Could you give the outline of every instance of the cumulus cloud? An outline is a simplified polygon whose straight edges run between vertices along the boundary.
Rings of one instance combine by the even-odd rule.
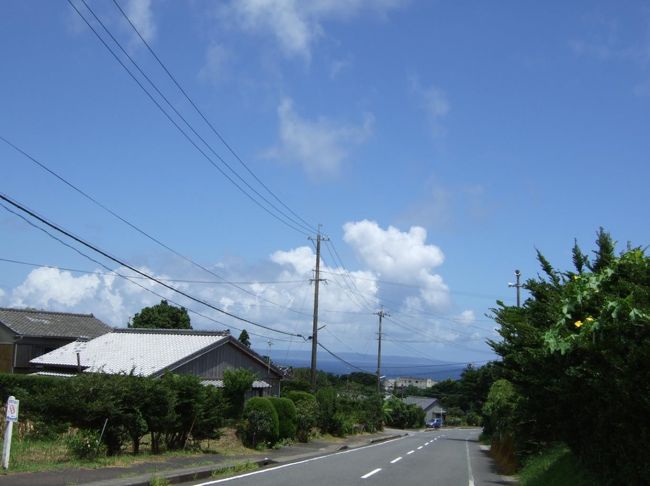
[[[344,228],[346,242],[360,258],[360,270],[348,271],[322,259],[320,265],[322,282],[319,300],[320,324],[326,326],[322,336],[323,344],[341,351],[373,352],[376,342],[377,322],[374,313],[382,302],[393,316],[386,321],[387,348],[392,340],[417,339],[424,343],[447,343],[470,337],[467,326],[475,321],[474,311],[466,310],[444,320],[435,317],[449,305],[449,291],[442,277],[434,271],[445,262],[441,248],[427,242],[427,234],[423,228],[415,227],[402,231],[394,227],[382,228],[374,222],[365,220],[347,223]],[[63,270],[42,267],[31,271],[20,285],[0,295],[1,303],[14,307],[31,307],[60,311],[91,313],[112,326],[124,327],[132,316],[146,306],[154,305],[164,298],[201,314],[189,313],[196,329],[231,329],[236,336],[240,328],[247,328],[257,346],[267,344],[259,334],[277,339],[276,348],[308,346],[308,341],[276,334],[239,321],[183,297],[143,278],[133,279],[138,285],[100,269],[96,273],[79,275]],[[222,283],[200,283],[196,281],[214,280],[198,270],[184,268],[183,281],[170,284],[226,311],[282,331],[310,336],[314,289],[312,281],[316,255],[311,245],[274,251],[264,262],[249,266],[244,263],[222,263],[213,266],[225,280],[241,282],[235,286]],[[163,280],[171,277],[141,266],[142,271]],[[116,269],[122,275],[133,275],[127,268]],[[400,349],[391,349],[392,354],[400,354]]]
[[[318,39],[325,35],[324,22],[328,20],[345,20],[350,19],[364,12],[368,12],[383,15],[405,3],[403,0],[322,0],[312,1],[290,0],[234,0],[222,11],[225,16],[245,31],[271,35],[287,57],[297,57],[307,60],[311,58],[312,47]]]
[[[409,305],[418,306],[423,302],[429,306],[437,308],[445,308],[450,301],[448,288],[441,276],[431,271],[444,263],[444,254],[439,247],[426,243],[427,232],[423,227],[412,226],[406,233],[392,226],[382,229],[375,221],[363,220],[364,221],[346,223],[343,227],[345,240],[368,267],[383,278],[421,286],[417,299],[411,296]]]
[[[364,142],[372,133],[374,118],[370,113],[366,115],[362,124],[358,126],[337,123],[322,117],[315,120],[309,120],[302,117],[295,111],[292,100],[285,98],[278,107],[279,127],[279,145],[267,151],[266,155],[271,158],[293,162],[300,164],[309,176],[313,177],[322,176],[334,176],[339,172],[342,161],[347,158],[350,147]]]

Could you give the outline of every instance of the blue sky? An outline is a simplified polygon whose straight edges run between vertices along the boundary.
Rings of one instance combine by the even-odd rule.
[[[650,240],[644,216],[650,139],[650,9],[645,2],[442,2],[386,0],[249,0],[214,2],[118,1],[191,98],[250,169],[288,207],[331,239],[323,248],[323,275],[329,282],[321,287],[321,341],[334,352],[375,352],[378,308],[382,304],[391,314],[384,327],[386,353],[462,362],[481,362],[492,357],[484,339],[496,337],[485,314],[498,298],[513,303],[515,292],[507,287],[518,267],[526,278],[537,274],[536,247],[560,268],[568,267],[574,237],[588,251],[601,225],[619,241],[645,245]],[[7,3],[0,18],[1,94],[0,134],[126,219],[179,252],[240,286],[179,282],[172,284],[236,315],[293,334],[310,334],[314,249],[304,232],[294,231],[267,214],[221,175],[172,125],[125,72],[66,1]],[[88,201],[0,141],[1,192],[149,274],[168,279],[215,280],[214,276],[171,254]],[[161,299],[115,275],[91,274],[0,261],[0,305],[93,313],[114,326],[124,326],[132,314]],[[203,123],[110,1],[87,3],[125,49],[216,152],[257,191],[272,199]],[[0,208],[0,258],[96,272],[105,270]],[[234,329],[246,327],[261,348],[271,336],[277,349],[309,349],[307,342],[240,323],[152,284],[146,286]],[[192,315],[195,328],[221,328],[220,324]],[[82,1],[72,3],[105,35]],[[98,258],[113,270],[118,265]]]

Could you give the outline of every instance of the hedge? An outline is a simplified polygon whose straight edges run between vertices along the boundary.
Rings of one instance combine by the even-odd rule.
[[[270,401],[277,413],[279,421],[279,439],[293,439],[296,437],[297,427],[297,411],[293,401],[287,398],[269,397]]]

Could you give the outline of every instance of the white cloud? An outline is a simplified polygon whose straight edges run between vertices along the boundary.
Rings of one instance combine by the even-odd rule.
[[[124,9],[125,12],[136,27],[142,36],[147,42],[151,42],[154,38],[156,34],[156,26],[154,21],[151,0],[129,0]]]
[[[348,155],[349,146],[364,142],[372,133],[374,118],[370,113],[365,116],[363,124],[356,126],[335,123],[325,118],[310,120],[305,119],[295,112],[292,100],[285,98],[278,107],[280,145],[267,151],[267,157],[299,163],[310,177],[337,175],[342,162]]]
[[[474,323],[476,319],[475,314],[473,310],[464,310],[464,311],[460,313],[457,317],[457,322],[462,323],[460,324],[468,325]]]
[[[335,19],[350,19],[365,11],[373,12],[382,15],[404,4],[403,0],[314,0],[310,1],[294,0],[233,0],[228,8],[224,9],[225,15],[238,26],[247,31],[273,35],[286,57],[299,57],[309,61],[313,44],[321,37],[325,35],[323,21]]]
[[[444,135],[444,130],[441,122],[448,114],[451,108],[450,103],[446,94],[442,89],[437,86],[432,84],[428,86],[422,86],[416,77],[410,78],[410,87],[412,92],[416,97],[421,107],[427,114],[431,124],[434,135],[439,136]]]
[[[411,227],[408,232],[403,232],[393,226],[383,229],[374,221],[362,220],[364,221],[346,223],[343,227],[345,241],[350,244],[357,254],[370,270],[379,274],[381,278],[421,286],[418,300],[411,299],[409,306],[419,305],[423,302],[434,308],[446,308],[450,302],[449,291],[441,276],[433,273],[432,270],[444,263],[444,254],[438,246],[424,243],[428,234],[424,228],[417,226]]]
[[[199,73],[199,78],[204,81],[216,83],[224,79],[225,75],[225,68],[230,59],[230,53],[225,47],[219,44],[212,44],[207,49],[205,58],[205,62]]]

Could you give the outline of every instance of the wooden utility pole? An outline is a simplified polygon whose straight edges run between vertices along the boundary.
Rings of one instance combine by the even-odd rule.
[[[381,394],[381,353],[382,331],[382,320],[384,317],[388,317],[391,315],[384,311],[383,306],[375,315],[379,316],[378,335],[378,345],[377,368],[376,374],[377,376],[377,390],[378,394]]]
[[[311,369],[311,386],[314,391],[316,388],[317,356],[317,349],[318,343],[317,339],[318,327],[318,310],[319,288],[319,284],[322,279],[320,277],[320,255],[321,241],[326,241],[329,239],[322,236],[320,232],[321,226],[319,224],[317,236],[315,237],[316,244],[316,262],[314,279],[310,279],[314,282],[314,299],[313,322],[313,327],[311,339],[312,341]],[[309,239],[314,240],[311,236]]]

